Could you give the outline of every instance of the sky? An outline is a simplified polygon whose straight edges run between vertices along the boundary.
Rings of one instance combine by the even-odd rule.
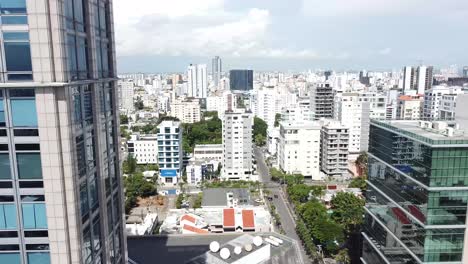
[[[399,69],[406,65],[418,65],[422,63],[442,68],[455,63],[459,66],[468,65],[468,0],[462,0],[130,0],[114,0],[114,21],[118,72],[184,72],[190,63],[208,64],[210,70],[212,57],[219,56],[223,59],[223,70],[238,68],[252,69],[260,71],[298,71],[310,69],[355,70],[382,70]]]

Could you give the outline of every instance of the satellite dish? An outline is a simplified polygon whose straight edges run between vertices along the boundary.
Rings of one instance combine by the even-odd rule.
[[[252,248],[252,244],[246,244],[244,247],[244,249],[248,252],[252,251],[253,247]]]
[[[242,250],[243,249],[239,246],[236,246],[234,249],[234,253],[237,255],[241,254]]]
[[[215,253],[219,251],[220,247],[220,244],[216,241],[214,241],[210,243],[209,247],[211,252]]]
[[[220,254],[221,258],[226,260],[227,259],[230,257],[230,252],[228,248],[222,248],[220,252]]]
[[[258,247],[262,245],[263,241],[261,237],[259,236],[257,236],[253,238],[253,241],[254,245]]]

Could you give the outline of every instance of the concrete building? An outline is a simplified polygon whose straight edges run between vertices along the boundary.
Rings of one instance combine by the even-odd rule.
[[[230,73],[230,90],[235,91],[248,91],[253,89],[253,70],[231,70]]]
[[[267,133],[267,139],[268,153],[271,155],[276,155],[278,148],[279,141],[280,131],[279,127],[274,127],[272,128],[268,128]]]
[[[187,93],[186,93],[188,97],[201,98],[207,98],[207,86],[208,88],[207,79],[207,68],[206,64],[200,64],[194,65],[190,64],[188,68],[187,75]]]
[[[462,77],[468,78],[468,66],[464,66],[462,72]]]
[[[137,164],[157,164],[158,162],[157,156],[158,150],[157,135],[147,135],[133,134],[130,139],[127,143],[128,153],[130,154],[137,160]]]
[[[231,91],[225,91],[220,95],[212,95],[206,98],[206,110],[209,111],[216,111],[218,112],[218,116],[221,120],[224,115],[225,112],[229,110],[236,110],[237,108],[237,95],[232,93]]]
[[[0,214],[0,263],[10,264],[23,263],[65,264],[84,263],[127,263],[126,242],[124,230],[122,189],[118,140],[119,130],[118,95],[112,13],[113,1],[102,2],[41,0],[27,1],[2,1],[0,5],[1,26],[0,51],[0,178],[1,185]]]
[[[189,161],[186,167],[185,166],[185,170],[187,177],[187,183],[194,185],[199,184],[205,179],[210,179],[214,176],[214,172],[218,169],[219,162],[217,160],[203,159],[197,159],[193,158],[189,160]]]
[[[442,98],[446,95],[444,104],[445,102],[446,104],[448,99],[456,99],[456,95],[464,93],[462,87],[458,87],[454,86],[453,87],[445,86],[435,86],[431,89],[426,91],[424,95],[423,113],[421,119],[430,121],[433,120],[437,120],[441,118],[440,113],[442,106]],[[452,100],[453,104],[456,100]]]
[[[222,119],[223,153],[222,173],[221,178],[224,180],[256,180],[253,174],[254,170],[252,157],[253,153],[253,139],[252,135],[253,121],[253,114],[248,112],[231,112],[227,111]]]
[[[439,119],[447,121],[458,119],[458,116],[463,116],[464,106],[468,104],[468,94],[464,93],[460,94],[453,94],[443,95],[441,100],[439,112]]]
[[[406,95],[406,91],[415,90],[419,94],[423,94],[427,90],[432,89],[433,77],[433,66],[422,66],[414,67],[408,66],[403,68],[403,89]]]
[[[245,208],[254,206],[254,202],[251,197],[249,189],[243,188],[209,188],[204,190],[203,195],[202,204],[202,208],[224,208],[241,207],[245,207]]]
[[[132,80],[128,80],[126,81],[118,81],[119,92],[119,96],[120,108],[126,110],[130,112],[134,111],[134,99],[133,101],[134,95],[134,84]]]
[[[212,74],[213,82],[217,90],[218,89],[219,89],[222,71],[222,61],[220,57],[219,56],[215,56],[212,60]]]
[[[322,118],[329,118],[327,119],[333,118],[333,111],[334,103],[333,105],[334,95],[333,89],[329,83],[321,83],[315,84],[310,86],[310,111],[312,111],[315,120],[318,120]]]
[[[335,104],[334,119],[340,121],[342,125],[349,128],[349,144],[350,160],[356,158],[359,153],[363,151],[367,151],[369,130],[370,114],[370,104],[369,100],[366,100],[357,93],[343,93],[335,98]]]
[[[424,103],[424,97],[421,95],[416,95],[412,96],[408,95],[402,95],[398,98],[397,105],[397,119],[404,120],[417,120],[421,119],[422,115],[422,111]]]
[[[267,123],[268,127],[273,127],[275,120],[275,116],[279,111],[277,104],[278,99],[279,95],[274,88],[268,88],[264,87],[263,89],[257,90],[255,96],[251,96],[251,105],[254,110],[255,115],[263,120]]]
[[[320,166],[322,171],[328,176],[337,179],[343,179],[348,177],[348,165],[349,143],[349,131],[348,127],[344,126],[339,122],[334,120],[321,120],[320,122],[322,126],[321,131],[321,153]]]
[[[363,263],[468,263],[468,243],[466,233],[466,217],[459,217],[466,214],[467,206],[458,202],[468,195],[468,177],[465,166],[468,161],[468,139],[466,131],[457,129],[448,123],[442,122],[410,121],[380,121],[372,120],[369,147],[367,189],[366,193],[365,218],[363,226]],[[449,177],[442,171],[449,170]]]
[[[160,176],[160,182],[166,184],[177,184],[180,178],[182,169],[182,159],[183,155],[182,148],[182,132],[181,123],[177,121],[166,121],[161,122],[157,127],[158,133],[157,132],[158,140],[158,160]]]
[[[377,93],[365,92],[360,94],[361,100],[364,102],[369,102],[369,117],[372,119],[386,119],[387,111],[387,97],[385,94]]]
[[[223,156],[223,145],[221,144],[198,144],[194,146],[193,157],[196,159],[204,159],[215,160],[221,162],[222,162]]]
[[[170,103],[170,116],[178,118],[182,123],[195,123],[201,121],[201,108],[199,99],[193,98],[186,98],[182,100],[177,99]]]
[[[310,121],[306,122],[290,122],[282,121],[280,124],[280,132],[278,152],[278,157],[279,167],[286,172],[292,174],[302,174],[307,178],[311,178],[315,180],[321,180],[320,169],[320,149],[321,127],[319,123]]]

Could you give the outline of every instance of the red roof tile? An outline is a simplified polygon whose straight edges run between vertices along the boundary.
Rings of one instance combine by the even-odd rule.
[[[190,222],[195,223],[196,221],[196,219],[195,218],[191,216],[186,214],[187,215],[183,215],[180,220],[181,221],[186,220]]]
[[[243,228],[255,228],[254,218],[254,214],[253,210],[242,210],[242,216],[243,224]]]
[[[235,227],[235,213],[233,208],[228,208],[230,209],[224,209],[223,212],[223,226],[226,227]]]
[[[196,233],[203,234],[208,233],[208,231],[206,230],[201,229],[196,227],[185,224],[183,227],[183,229]]]

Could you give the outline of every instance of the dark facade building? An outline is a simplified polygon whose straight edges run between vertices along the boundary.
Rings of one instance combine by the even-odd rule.
[[[443,122],[407,121],[372,121],[370,126],[368,188],[366,193],[365,220],[362,233],[364,238],[362,262],[375,264],[384,263],[468,263],[466,236],[466,216],[468,200],[468,138],[463,131],[458,130]]]
[[[124,231],[123,206],[118,137],[119,133],[119,116],[117,107],[112,0],[83,1],[79,0],[0,0],[0,18],[2,25],[0,29],[0,113],[0,264],[23,264],[126,263],[126,243]]]
[[[253,70],[231,70],[230,73],[230,90],[244,91],[248,91],[253,89]]]
[[[311,102],[310,104],[315,120],[320,120],[318,119],[325,118],[332,119],[333,117],[334,98],[334,94],[332,86],[328,82],[326,83],[315,84],[310,87],[310,96]]]

